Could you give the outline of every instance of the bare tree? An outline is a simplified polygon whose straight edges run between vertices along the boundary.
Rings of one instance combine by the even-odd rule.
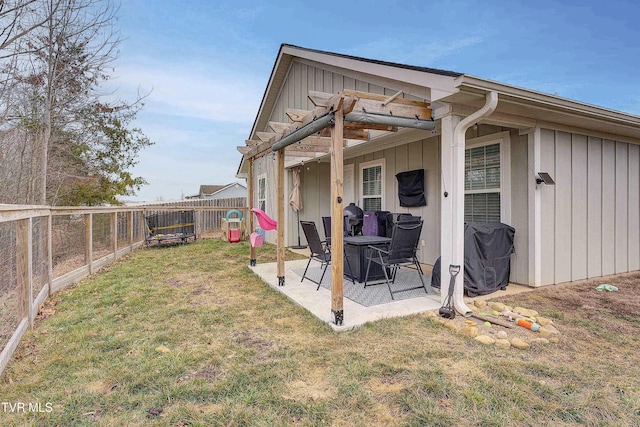
[[[7,55],[5,65],[10,68],[13,81],[5,86],[9,93],[0,97],[11,120],[5,122],[5,129],[21,128],[21,137],[27,136],[30,164],[13,164],[20,169],[24,203],[35,204],[55,203],[59,199],[61,183],[81,183],[84,187],[89,182],[104,187],[111,184],[117,193],[126,194],[143,183],[141,179],[132,177],[123,170],[136,162],[129,156],[121,156],[116,169],[99,160],[109,158],[107,150],[101,150],[100,145],[117,143],[114,153],[124,153],[128,148],[134,153],[151,142],[138,130],[126,128],[142,105],[139,98],[130,103],[119,101],[107,104],[102,99],[101,85],[109,79],[112,63],[116,58],[120,35],[113,29],[117,8],[111,0],[14,0],[23,5],[21,18],[28,24],[18,24],[9,32],[17,37],[3,36],[14,44],[15,55]],[[48,175],[55,177],[55,185],[48,185]],[[124,178],[109,180],[110,175],[119,175]],[[97,162],[91,151],[101,153]],[[106,171],[97,171],[96,166],[106,167]],[[27,176],[28,185],[24,183],[23,176]],[[27,33],[19,31],[30,27]],[[96,175],[102,180],[96,184]],[[75,198],[75,203],[81,203],[81,199]],[[105,196],[111,201],[115,196]],[[97,200],[92,194],[92,201]]]

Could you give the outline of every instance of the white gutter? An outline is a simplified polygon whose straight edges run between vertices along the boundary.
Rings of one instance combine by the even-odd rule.
[[[486,117],[492,114],[496,108],[498,103],[498,92],[492,91],[486,94],[486,103],[481,109],[461,120],[454,129],[453,136],[453,169],[455,172],[453,177],[452,194],[453,198],[452,202],[454,207],[452,221],[453,225],[452,236],[452,246],[453,250],[451,264],[456,265],[460,265],[460,272],[457,276],[454,288],[453,301],[455,309],[461,314],[464,315],[471,312],[470,308],[466,305],[463,299],[464,291],[464,199],[465,193],[464,182],[465,160],[465,134],[467,129],[477,123],[481,118]]]

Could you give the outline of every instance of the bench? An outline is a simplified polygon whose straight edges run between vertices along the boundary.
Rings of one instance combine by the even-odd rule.
[[[147,248],[151,242],[157,242],[157,246],[160,247],[162,243],[187,243],[189,238],[196,240],[195,225],[195,211],[192,210],[188,211],[174,211],[145,215],[146,231],[145,240]]]

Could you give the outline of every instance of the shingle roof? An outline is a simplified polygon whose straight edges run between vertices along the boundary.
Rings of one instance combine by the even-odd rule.
[[[370,63],[401,68],[418,71],[453,77],[457,77],[463,75],[464,73],[419,66],[404,64],[393,62],[372,59],[337,53],[301,47],[289,44],[282,44],[283,47],[289,47],[308,51],[323,54]]]
[[[228,184],[224,185],[200,185],[199,195],[209,195],[214,193],[228,186]]]

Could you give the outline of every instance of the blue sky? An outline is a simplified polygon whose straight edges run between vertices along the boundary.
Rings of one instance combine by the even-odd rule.
[[[377,1],[311,2],[289,1],[210,1],[122,0],[118,23],[121,33],[120,57],[115,64],[114,82],[121,96],[132,98],[135,92],[150,93],[136,123],[156,144],[142,151],[133,173],[146,178],[149,184],[128,200],[172,200],[198,192],[199,184],[223,184],[234,182],[240,156],[235,147],[243,144],[249,134],[281,43],[370,58],[450,70],[548,93],[640,116],[640,22],[640,2],[615,0],[606,2],[578,1]]]

